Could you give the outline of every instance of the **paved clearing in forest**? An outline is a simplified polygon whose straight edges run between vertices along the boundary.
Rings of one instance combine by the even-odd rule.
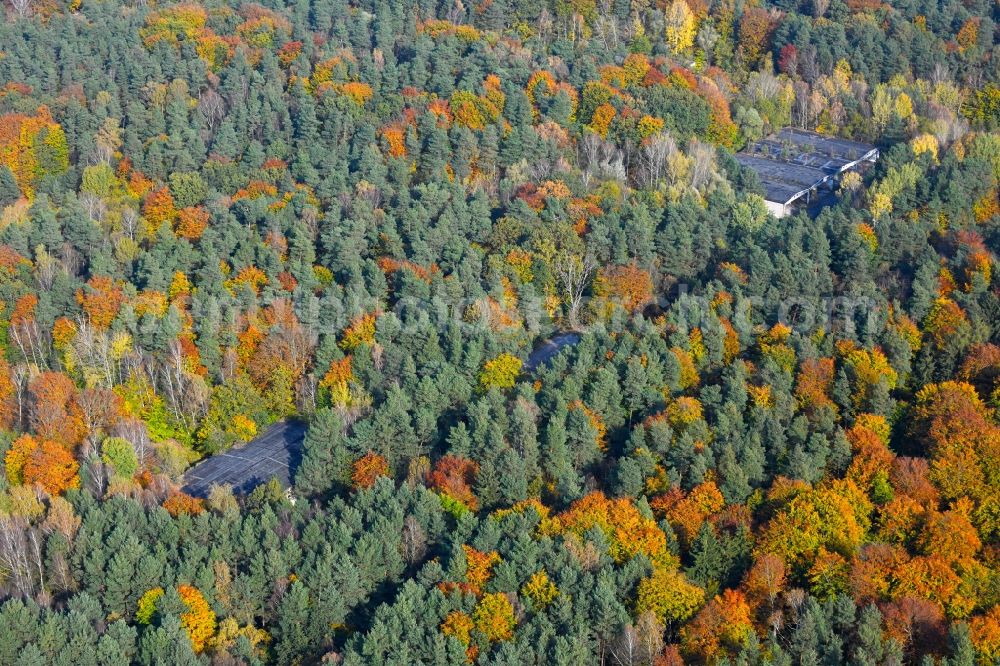
[[[549,362],[563,349],[569,346],[574,346],[580,342],[581,338],[581,334],[574,331],[566,331],[554,335],[543,342],[529,356],[524,366],[525,373],[531,373]]]
[[[284,487],[290,487],[293,474],[301,459],[303,442],[308,425],[305,421],[287,420],[273,424],[260,435],[246,444],[206,458],[188,470],[183,476],[183,491],[193,496],[206,498],[212,485],[229,484],[236,493],[246,493],[275,476]],[[524,372],[531,373],[548,363],[564,348],[578,344],[581,338],[580,333],[569,331],[556,334],[546,340],[530,354],[524,366]]]
[[[246,444],[206,458],[188,470],[183,477],[183,491],[197,497],[207,497],[212,485],[230,484],[235,492],[246,493],[275,476],[284,487],[290,487],[292,474],[301,460],[302,446],[307,427],[305,421],[287,420],[273,424],[260,435]]]

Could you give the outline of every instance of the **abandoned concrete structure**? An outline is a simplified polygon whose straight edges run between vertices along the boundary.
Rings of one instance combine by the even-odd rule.
[[[739,162],[757,173],[765,190],[765,202],[770,212],[780,218],[792,213],[793,204],[804,198],[806,203],[810,202],[814,193],[822,187],[832,189],[839,181],[841,174],[877,160],[880,152],[874,145],[821,135],[815,132],[793,128],[784,128],[776,134],[758,141],[735,156]]]

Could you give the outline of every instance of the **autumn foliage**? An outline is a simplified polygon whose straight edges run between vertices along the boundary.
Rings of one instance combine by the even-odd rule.
[[[48,175],[59,175],[67,170],[69,153],[65,135],[61,126],[53,120],[48,107],[41,105],[33,115],[10,113],[0,116],[0,165],[7,166],[13,173],[22,193],[31,198],[40,179]]]
[[[695,488],[685,497],[676,489],[655,498],[651,505],[653,509],[666,518],[684,544],[692,541],[700,530],[706,519],[722,510],[725,504],[724,498],[714,482],[708,480]]]
[[[551,581],[546,571],[543,569],[533,574],[525,584],[521,587],[521,594],[532,602],[536,608],[544,608],[550,604],[558,595],[559,591],[555,584]]]
[[[796,396],[804,408],[811,411],[824,407],[832,408],[834,406],[829,394],[833,384],[834,376],[834,360],[830,358],[821,358],[819,359],[807,359],[802,362],[796,381]]]
[[[187,610],[181,616],[181,625],[188,634],[195,652],[199,653],[203,651],[215,632],[216,624],[216,617],[214,612],[208,604],[200,590],[190,585],[179,585],[177,591]]]
[[[608,541],[609,553],[615,561],[624,561],[642,552],[655,563],[669,563],[673,557],[666,551],[666,537],[654,520],[642,516],[632,502],[626,498],[610,499],[600,492],[593,492],[576,501],[565,511],[557,515],[553,521],[554,529],[581,537],[589,530],[595,527],[601,529]]]
[[[21,435],[9,448],[5,457],[5,464],[8,480],[14,483],[21,483],[31,486],[36,484],[52,496],[60,495],[68,489],[79,487],[79,478],[77,474],[79,466],[71,451],[64,446],[50,440],[37,440],[30,435]]]
[[[485,635],[489,641],[504,641],[512,638],[515,625],[514,611],[510,601],[504,593],[490,593],[482,597],[474,610],[472,617],[476,628]]]
[[[466,576],[467,590],[478,596],[482,594],[483,588],[490,578],[494,567],[500,562],[500,556],[494,551],[485,553],[463,544],[462,548],[466,559]]]
[[[427,479],[429,484],[439,492],[447,495],[474,511],[478,508],[478,501],[472,491],[472,486],[479,468],[476,463],[468,459],[451,455],[446,455],[439,459]]]
[[[107,329],[115,319],[124,300],[124,296],[120,287],[108,276],[94,276],[87,282],[86,286],[78,290],[76,296],[77,301],[83,309],[92,325],[99,330]]]
[[[629,265],[610,267],[601,270],[596,280],[594,290],[597,295],[607,301],[609,307],[613,305],[618,305],[630,313],[646,305],[652,300],[653,290],[652,280],[650,274],[633,263]]]
[[[948,381],[937,384],[928,384],[918,392],[911,425],[911,435],[928,446],[930,462],[930,477],[946,499],[958,499],[964,496],[982,498],[997,491],[996,465],[1000,462],[1000,429],[991,418],[991,413],[981,400],[973,386],[963,382]]]
[[[180,615],[180,624],[190,640],[195,653],[202,653],[208,646],[216,631],[216,615],[202,593],[198,588],[188,584],[179,584],[176,590],[185,610]],[[135,618],[140,624],[147,625],[151,623],[162,605],[162,599],[165,592],[163,588],[158,587],[147,590],[138,600]]]
[[[764,528],[758,546],[758,553],[773,553],[782,557],[786,564],[794,570],[801,571],[808,567],[822,548],[848,556],[853,555],[860,548],[870,525],[872,506],[870,501],[852,481],[835,481],[823,487],[795,492],[787,503]]]
[[[379,477],[389,477],[389,468],[388,463],[384,457],[374,452],[369,452],[354,462],[351,478],[354,487],[358,489],[364,489],[373,486]]]
[[[650,2],[236,3],[13,0],[4,4],[0,73],[0,102],[0,624],[0,662],[192,661],[179,624],[201,663],[592,663],[652,666],[829,663],[984,666],[1000,662],[1000,274],[1000,97],[995,2],[661,0]],[[830,191],[796,200],[799,215],[771,216],[775,174],[752,156],[826,169]],[[297,447],[287,476],[242,493],[256,481],[250,452],[283,428]],[[252,469],[232,487],[201,488],[190,466],[229,450]]]
[[[375,338],[377,313],[368,313],[355,318],[348,327],[344,329],[340,346],[347,351],[351,351],[363,344],[369,345],[373,343]]]
[[[354,378],[352,368],[352,360],[350,356],[346,356],[341,359],[332,361],[327,371],[321,380],[319,386],[329,391],[332,405],[346,406],[350,400],[350,384]]]
[[[200,238],[202,234],[208,226],[209,215],[207,210],[200,206],[182,208],[177,214],[176,231],[177,235],[188,240],[196,240]]]
[[[176,516],[184,514],[189,515],[196,515],[200,513],[204,510],[204,500],[194,497],[182,492],[178,491],[171,494],[163,503],[163,508],[169,512],[172,516]]]
[[[522,366],[522,360],[508,353],[504,353],[485,363],[479,377],[479,382],[482,389],[487,390],[493,388],[506,389],[514,386]]]
[[[79,443],[86,434],[87,430],[77,388],[69,377],[59,372],[48,371],[41,373],[31,380],[28,387],[33,402],[30,419],[33,430],[42,439],[56,442],[71,447]]]
[[[149,193],[146,197],[143,206],[143,212],[152,235],[162,224],[172,224],[177,216],[177,212],[172,195],[167,187],[163,186]]]
[[[637,614],[652,612],[662,624],[677,624],[690,618],[702,605],[705,591],[688,581],[682,573],[670,569],[656,568],[652,576],[640,581],[637,592],[636,607]]]
[[[739,651],[753,632],[751,617],[751,610],[742,592],[728,589],[720,595],[712,599],[681,631],[683,651],[703,663],[713,663],[724,649]]]
[[[467,614],[460,611],[451,611],[446,617],[439,627],[442,633],[447,636],[452,636],[464,645],[468,647],[471,640],[471,633],[475,625],[471,617]]]

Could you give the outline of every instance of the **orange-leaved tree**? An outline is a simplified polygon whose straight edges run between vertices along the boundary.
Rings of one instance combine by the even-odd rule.
[[[819,358],[817,359],[806,359],[801,363],[796,380],[796,396],[800,405],[807,411],[811,412],[824,407],[835,408],[834,404],[829,395],[832,388],[835,375],[833,358]]]
[[[346,407],[351,401],[350,383],[353,381],[352,356],[346,356],[340,359],[332,361],[328,370],[318,384],[320,388],[329,391],[331,405]]]
[[[681,630],[682,646],[684,651],[693,657],[700,663],[712,663],[718,659],[722,650],[738,651],[746,642],[752,633],[751,610],[742,592],[728,589],[721,594],[715,597],[686,625]]]
[[[182,208],[178,213],[175,232],[178,236],[191,240],[198,240],[207,227],[209,219],[209,214],[207,210],[201,206]]]
[[[428,482],[435,490],[452,498],[474,511],[478,508],[478,501],[472,490],[472,485],[475,481],[475,477],[478,471],[478,465],[473,461],[456,455],[445,455],[437,461],[428,478]]]
[[[471,640],[471,633],[475,625],[471,617],[467,614],[461,611],[453,611],[446,616],[444,620],[438,627],[445,636],[452,636],[465,646],[468,647]]]
[[[32,400],[30,422],[34,431],[40,438],[54,441],[69,447],[76,446],[86,434],[86,427],[81,407],[78,402],[78,391],[72,380],[63,373],[52,371],[47,371],[39,374],[31,380],[28,387]]]
[[[775,611],[775,604],[779,596],[786,586],[786,570],[784,562],[778,555],[771,553],[762,553],[757,556],[746,577],[744,587],[748,596],[748,601],[755,607],[766,609],[769,613]]]
[[[623,562],[640,553],[650,558],[654,564],[668,568],[675,568],[676,558],[667,551],[666,537],[654,519],[643,516],[630,499],[624,497],[611,499],[599,491],[595,491],[574,502],[568,509],[553,519],[550,529],[583,537],[587,531],[595,527],[601,529],[607,539],[609,553],[616,562]]]
[[[617,305],[621,306],[625,311],[630,313],[646,305],[653,299],[653,285],[650,273],[634,263],[629,265],[608,267],[600,270],[593,286],[594,292],[603,304],[601,311],[606,315],[610,314],[610,309]]]
[[[969,626],[972,641],[982,658],[984,663],[995,663],[1000,657],[1000,603],[992,607],[988,612],[981,616],[972,619]]]
[[[172,196],[168,187],[163,186],[148,193],[143,203],[143,214],[146,219],[150,235],[154,236],[159,227],[165,224],[172,225],[177,216],[177,210]]]
[[[84,287],[77,290],[76,295],[77,302],[83,309],[92,325],[99,330],[106,330],[115,319],[124,300],[124,295],[121,288],[108,276],[93,276]]]
[[[662,512],[685,545],[691,543],[697,535],[704,521],[724,508],[725,502],[721,492],[713,481],[706,481],[694,488],[687,496],[670,503],[669,499],[674,493],[668,493],[663,497],[663,501],[655,501],[656,508]]]
[[[192,643],[195,653],[201,653],[215,632],[216,622],[216,615],[205,599],[201,591],[190,585],[182,584],[176,589],[187,609],[181,616],[181,624],[187,633]]]
[[[33,436],[26,434],[17,438],[8,450],[5,457],[6,474],[11,483],[42,487],[51,496],[59,495],[69,488],[75,488],[79,486],[78,470],[79,466],[72,454],[66,447],[49,440],[38,440]]]
[[[0,428],[9,429],[14,425],[15,415],[17,413],[16,398],[16,387],[12,378],[11,367],[5,358],[0,357]]]
[[[23,476],[25,484],[37,484],[52,496],[59,495],[71,488],[79,488],[79,479],[78,475],[79,465],[70,450],[65,446],[50,440],[43,440],[25,461],[23,469]]]
[[[495,550],[488,553],[482,552],[463,543],[462,547],[466,562],[466,579],[468,591],[478,596],[492,575],[492,568],[501,561],[499,555]]]
[[[370,451],[354,462],[351,476],[353,485],[356,489],[363,489],[372,487],[379,477],[389,477],[389,468],[388,463],[384,457],[374,452]]]
[[[199,498],[193,497],[185,493],[177,491],[172,493],[163,503],[162,507],[175,517],[183,514],[190,515],[196,515],[200,513],[204,510],[204,501]]]
[[[0,164],[8,167],[14,175],[20,189],[29,199],[33,197],[35,187],[42,178],[49,175],[60,175],[69,168],[69,152],[65,134],[60,125],[53,120],[48,108],[43,105],[32,115],[10,113],[0,116]]]

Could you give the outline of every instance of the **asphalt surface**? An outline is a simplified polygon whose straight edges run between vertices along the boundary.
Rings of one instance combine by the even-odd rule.
[[[200,462],[186,472],[183,481],[183,491],[195,497],[207,497],[212,485],[229,484],[236,493],[247,493],[274,477],[285,487],[289,487],[294,472],[301,460],[303,441],[308,426],[304,421],[288,420],[273,424],[259,436],[242,446],[212,456]]]
[[[532,373],[540,367],[547,364],[563,349],[570,346],[574,346],[580,342],[581,338],[580,333],[569,331],[557,334],[546,340],[536,349],[530,354],[523,368],[526,373]]]

